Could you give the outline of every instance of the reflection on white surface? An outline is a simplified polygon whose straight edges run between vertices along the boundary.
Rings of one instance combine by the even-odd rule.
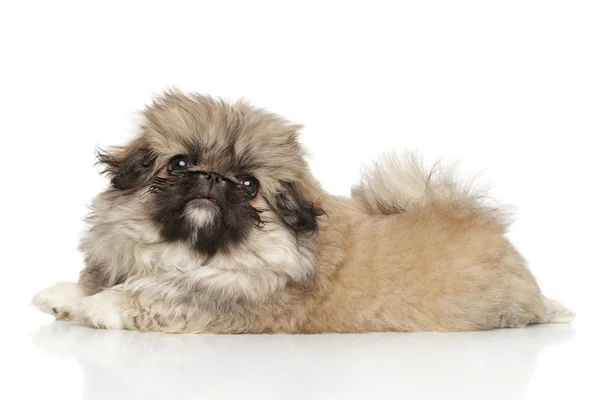
[[[187,399],[212,398],[306,399],[401,398],[438,398],[517,399],[523,397],[536,366],[539,354],[548,346],[562,344],[575,335],[570,325],[535,326],[524,329],[452,334],[432,333],[345,335],[240,335],[236,336],[147,334],[125,331],[99,331],[65,323],[56,322],[42,327],[33,335],[34,346],[61,357],[74,357],[80,364],[85,377],[83,399],[138,399],[161,398]]]

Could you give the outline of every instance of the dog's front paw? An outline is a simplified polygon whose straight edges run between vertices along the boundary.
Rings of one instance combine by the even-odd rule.
[[[32,301],[33,305],[42,311],[53,315],[58,319],[71,320],[74,312],[82,298],[86,297],[84,292],[78,284],[70,282],[60,282],[51,287],[41,291],[35,295]]]
[[[108,289],[91,296],[83,298],[80,302],[77,309],[78,313],[78,319],[85,324],[96,328],[107,329],[124,329],[127,312],[130,308],[131,301],[127,295],[117,290]]]

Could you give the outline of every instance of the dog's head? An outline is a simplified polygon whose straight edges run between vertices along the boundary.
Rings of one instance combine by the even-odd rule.
[[[99,153],[98,158],[111,180],[113,193],[119,197],[127,197],[144,209],[146,215],[159,230],[164,240],[188,243],[199,252],[213,254],[244,242],[254,230],[269,229],[270,223],[302,235],[311,235],[318,230],[318,217],[322,212],[318,205],[319,188],[309,172],[297,139],[298,127],[275,115],[254,108],[242,102],[232,104],[199,95],[186,95],[172,90],[164,94],[145,110],[140,135],[127,145]]]

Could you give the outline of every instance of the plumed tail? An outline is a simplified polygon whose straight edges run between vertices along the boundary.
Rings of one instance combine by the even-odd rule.
[[[391,215],[426,208],[451,206],[458,214],[476,214],[480,217],[491,220],[498,225],[506,227],[510,220],[509,215],[504,208],[493,206],[482,188],[476,186],[471,182],[459,180],[456,176],[455,166],[444,166],[437,162],[431,169],[427,169],[420,158],[416,154],[407,153],[401,156],[394,153],[387,153],[374,162],[371,166],[363,168],[360,183],[352,188],[352,198],[362,203],[368,212],[375,214]]]

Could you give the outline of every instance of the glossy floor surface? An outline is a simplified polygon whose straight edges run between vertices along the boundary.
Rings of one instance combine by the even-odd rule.
[[[2,361],[10,379],[0,386],[0,398],[47,399],[258,399],[427,399],[434,398],[485,399],[600,398],[595,380],[599,372],[592,362],[598,358],[596,322],[580,318],[570,325],[548,325],[509,330],[451,334],[433,333],[293,336],[245,335],[232,336],[143,334],[135,332],[94,330],[62,322],[51,322],[51,318],[31,309],[23,314],[32,332],[15,331]]]

